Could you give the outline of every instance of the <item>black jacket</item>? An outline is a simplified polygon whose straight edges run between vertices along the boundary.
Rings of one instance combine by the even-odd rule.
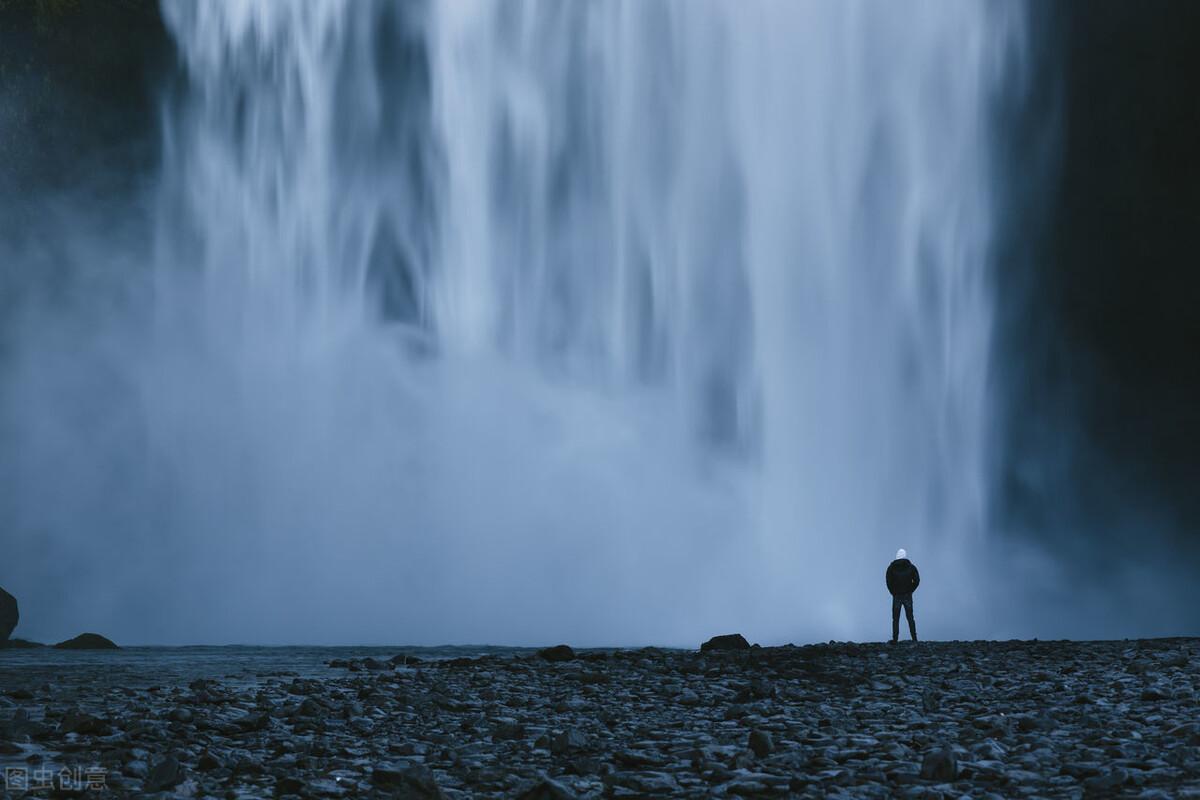
[[[907,558],[894,560],[887,569],[886,574],[887,588],[892,595],[904,595],[909,594],[916,590],[920,581],[919,571]]]

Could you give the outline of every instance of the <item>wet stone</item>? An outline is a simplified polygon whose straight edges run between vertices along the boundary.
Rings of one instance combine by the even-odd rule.
[[[770,733],[764,730],[757,729],[750,732],[748,745],[750,750],[759,758],[763,758],[774,752],[775,746],[773,739]]]
[[[588,747],[589,743],[588,737],[577,729],[571,729],[557,733],[551,737],[549,743],[549,748],[552,753],[561,754],[573,751],[582,750]]]
[[[923,757],[920,774],[922,778],[942,782],[954,781],[958,773],[958,763],[955,754],[947,748],[940,748],[929,752]]]
[[[543,778],[516,795],[516,800],[574,800],[576,795],[559,782],[547,778]]]
[[[185,773],[184,768],[174,756],[168,756],[154,764],[145,780],[144,787],[145,791],[153,793],[174,787],[183,781]]]
[[[192,722],[194,718],[194,714],[191,709],[184,707],[179,707],[172,710],[169,715],[169,720],[182,723],[188,723]]]

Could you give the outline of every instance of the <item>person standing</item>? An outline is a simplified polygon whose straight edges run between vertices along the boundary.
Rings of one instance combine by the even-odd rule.
[[[891,643],[896,643],[899,635],[899,616],[901,607],[904,608],[912,641],[917,641],[917,636],[913,610],[913,594],[920,582],[920,576],[916,566],[907,557],[906,550],[902,548],[897,551],[895,559],[889,565],[886,572],[886,581],[887,587],[892,596],[892,634]]]

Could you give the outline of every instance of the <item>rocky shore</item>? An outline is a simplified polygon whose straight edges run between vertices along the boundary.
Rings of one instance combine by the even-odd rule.
[[[336,659],[317,676],[276,674],[245,682],[212,677],[155,685],[153,673],[120,683],[96,679],[104,661],[39,667],[23,664],[13,651],[0,658],[0,758],[10,770],[5,798],[38,794],[93,796],[284,797],[504,797],[543,798],[648,796],[949,797],[1200,797],[1200,639],[1107,642],[1000,642],[861,644],[698,651],[636,650],[528,653],[430,661],[399,653],[394,659]],[[37,789],[35,779],[60,775]]]

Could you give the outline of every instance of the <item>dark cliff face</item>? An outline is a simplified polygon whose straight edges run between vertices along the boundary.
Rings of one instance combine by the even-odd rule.
[[[1193,483],[1200,472],[1200,269],[1200,106],[1193,77],[1200,73],[1200,5],[1159,0],[1138,4],[1101,0],[1084,4],[1033,4],[1033,58],[1025,81],[1001,111],[1008,126],[999,146],[1006,204],[996,268],[999,308],[997,385],[1005,412],[997,436],[1000,482],[997,508],[1005,526],[1090,551],[1098,538],[1125,539],[1134,528],[1147,537],[1143,543],[1176,552],[1193,551],[1200,500]]]
[[[0,116],[0,180],[8,191],[26,192],[73,188],[88,176],[98,172],[126,180],[155,166],[157,150],[156,101],[153,89],[171,62],[171,46],[155,0],[0,0]]]
[[[160,162],[159,90],[174,73],[174,50],[159,14],[158,0],[0,0],[0,365],[10,347],[8,325],[28,298],[61,298],[87,279],[91,257],[98,249],[132,255],[148,245],[147,192]]]

